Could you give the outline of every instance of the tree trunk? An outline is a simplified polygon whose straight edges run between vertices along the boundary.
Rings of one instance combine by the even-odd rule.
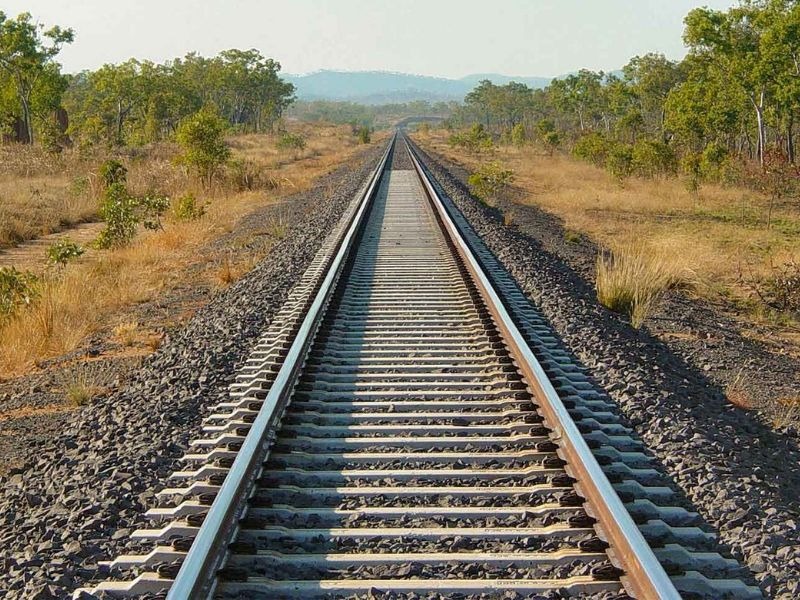
[[[122,105],[122,101],[118,100],[117,130],[116,135],[116,140],[118,144],[122,145],[122,140],[123,118],[124,120]]]
[[[795,150],[793,136],[793,126],[794,116],[790,114],[787,126],[787,155],[788,159],[791,164],[795,164]]]
[[[20,95],[20,100],[23,113],[22,121],[25,131],[24,136],[20,136],[22,141],[27,144],[34,144],[34,138],[32,124],[32,117],[28,98],[23,95]]]
[[[764,116],[764,109],[765,93],[762,89],[758,102],[756,102],[755,98],[750,98],[753,104],[756,112],[757,120],[757,150],[759,163],[763,168],[764,164],[764,158],[766,147],[766,130]]]

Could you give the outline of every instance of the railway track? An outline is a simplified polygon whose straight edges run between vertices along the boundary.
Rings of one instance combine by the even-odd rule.
[[[761,597],[742,582],[740,565],[715,553],[715,540],[664,484],[639,442],[549,334],[541,318],[437,188],[403,136],[398,136],[279,314],[267,330],[231,390],[231,400],[217,406],[171,484],[159,493],[163,504],[149,513],[158,526],[133,535],[156,543],[150,554],[119,557],[109,565],[116,580],[101,582],[92,592],[118,596],[165,595],[170,598],[358,598],[389,592],[393,598],[595,597],[600,598]]]

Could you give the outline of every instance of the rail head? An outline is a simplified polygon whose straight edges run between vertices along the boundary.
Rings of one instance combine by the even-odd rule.
[[[411,143],[405,140],[413,165],[436,212],[473,278],[511,351],[518,361],[518,366],[537,400],[548,425],[554,432],[561,450],[582,494],[595,514],[600,529],[610,545],[609,552],[625,572],[623,582],[633,596],[642,600],[680,600],[681,596],[633,520],[583,438],[541,365],[517,327],[484,270],[456,225],[434,187],[431,179]]]
[[[209,597],[213,593],[217,571],[225,557],[228,545],[234,535],[254,481],[268,452],[271,439],[270,435],[277,423],[291,395],[299,371],[353,243],[372,199],[376,192],[396,139],[396,134],[390,140],[371,177],[352,219],[338,245],[322,282],[255,420],[252,425],[191,546],[167,595],[168,600],[183,600]]]

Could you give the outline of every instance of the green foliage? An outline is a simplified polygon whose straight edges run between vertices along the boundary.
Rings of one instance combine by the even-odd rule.
[[[161,64],[132,59],[117,65],[109,64],[93,72],[83,72],[72,77],[64,102],[70,116],[70,133],[82,144],[138,145],[172,137],[178,124],[208,105],[216,106],[221,117],[233,130],[247,132],[273,129],[285,110],[294,100],[294,87],[279,77],[280,63],[263,57],[257,50],[234,50],[225,51],[212,58],[205,58],[195,53]]]
[[[197,201],[196,197],[191,193],[187,193],[175,200],[173,204],[173,214],[175,219],[179,221],[191,221],[199,219],[205,214],[205,207]]]
[[[606,170],[616,179],[621,183],[623,181],[632,175],[634,170],[633,153],[633,148],[630,144],[617,143],[612,145],[607,155],[606,162]]]
[[[593,132],[584,135],[578,139],[573,148],[572,152],[575,157],[598,166],[603,166],[606,162],[610,147],[609,143],[603,135],[599,133]]]
[[[558,148],[561,142],[561,137],[558,132],[552,131],[544,134],[543,138],[543,142],[547,150],[551,154]]]
[[[74,31],[56,26],[46,29],[28,13],[22,13],[14,19],[9,18],[0,10],[0,88],[12,88],[15,99],[14,105],[6,108],[5,118],[18,119],[21,125],[19,141],[34,143],[34,118],[44,127],[49,123],[45,117],[60,105],[61,96],[66,86],[58,64],[55,59],[63,45],[73,42]],[[52,135],[44,140],[52,143]]]
[[[684,180],[686,188],[690,193],[697,194],[699,191],[702,178],[702,158],[700,154],[692,151],[687,151],[680,160],[681,171],[684,176]]]
[[[139,220],[136,209],[137,205],[136,199],[130,195],[124,183],[116,182],[107,187],[101,207],[101,215],[107,224],[94,243],[98,248],[105,249],[123,246],[130,242],[135,235]]]
[[[99,175],[105,189],[107,189],[115,184],[124,184],[127,179],[127,168],[119,161],[115,159],[109,159],[102,164],[99,170]]]
[[[278,149],[285,150],[302,150],[306,144],[304,139],[302,136],[286,132],[280,137],[276,145]]]
[[[21,272],[12,267],[0,267],[0,320],[10,316],[21,307],[29,305],[38,295],[38,279],[33,273],[25,271]]]
[[[156,193],[151,193],[143,197],[136,199],[136,207],[138,215],[138,219],[146,229],[155,230],[159,229],[163,230],[161,218],[170,205],[170,200],[167,196]]]
[[[106,188],[101,208],[101,215],[107,224],[93,244],[98,248],[105,249],[123,246],[131,242],[135,235],[139,224],[150,230],[163,229],[161,218],[170,205],[169,197],[156,193],[151,193],[142,197],[136,197],[130,194],[124,182],[115,182]]]
[[[641,139],[634,144],[632,151],[632,167],[634,172],[641,177],[651,178],[661,176],[674,175],[677,171],[677,160],[675,154],[669,145],[663,142],[644,139]]]
[[[81,246],[68,238],[65,237],[56,241],[47,248],[46,254],[49,263],[63,268],[69,262],[79,257],[85,253],[85,249]]]
[[[510,139],[512,144],[516,146],[520,146],[524,145],[527,140],[527,137],[524,125],[522,123],[518,123],[512,127],[510,134]]]
[[[482,124],[476,122],[468,131],[452,134],[449,139],[449,144],[467,149],[468,151],[476,153],[493,149],[494,145],[491,135],[487,132]]]
[[[712,142],[706,146],[702,153],[699,166],[704,180],[714,182],[725,182],[731,177],[732,173],[729,151],[723,144],[716,142]]]
[[[497,162],[494,161],[483,165],[475,172],[470,175],[468,179],[468,184],[473,195],[488,203],[496,199],[498,195],[510,185],[514,179],[513,171],[504,168]]]
[[[356,136],[361,144],[366,144],[370,143],[372,130],[369,126],[364,125],[358,128],[356,132]]]
[[[204,108],[182,122],[177,131],[176,138],[183,150],[182,162],[194,169],[208,186],[217,172],[228,159],[231,153],[224,139],[226,124],[216,111],[210,108]]]

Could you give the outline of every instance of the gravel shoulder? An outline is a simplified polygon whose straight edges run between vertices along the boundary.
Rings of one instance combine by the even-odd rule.
[[[141,513],[155,505],[154,492],[176,468],[191,439],[198,436],[202,419],[213,405],[226,397],[233,375],[298,280],[376,162],[383,149],[375,147],[316,183],[315,188],[287,199],[281,211],[292,210],[296,217],[285,236],[247,276],[212,298],[181,326],[168,334],[158,351],[121,371],[111,374],[116,391],[79,410],[48,414],[34,412],[27,417],[0,422],[0,452],[11,453],[15,463],[0,479],[0,598],[63,598],[98,575],[97,562],[133,550],[128,534],[147,523]],[[4,383],[0,391],[0,410],[7,412],[28,406],[45,412],[53,403],[52,382],[45,373]],[[236,225],[230,239],[218,242],[223,248],[239,240],[254,244],[265,215],[255,214]],[[206,292],[195,298],[191,290],[184,290],[187,300],[203,304]],[[145,308],[156,316],[164,306],[156,305]]]
[[[452,200],[546,318],[568,348],[619,405],[622,412],[698,512],[719,531],[721,541],[753,572],[766,597],[786,599],[800,596],[800,470],[800,451],[794,429],[779,431],[755,411],[742,410],[725,397],[726,378],[748,360],[762,375],[762,393],[771,385],[784,386],[786,392],[797,394],[797,361],[790,356],[777,354],[749,339],[738,335],[728,316],[679,296],[670,299],[653,321],[658,324],[638,331],[596,302],[591,275],[595,249],[585,240],[575,245],[566,243],[558,221],[534,208],[514,205],[514,227],[504,226],[502,208],[489,208],[471,197],[465,185],[466,172],[439,156],[427,162]],[[691,329],[689,342],[665,334]]]

